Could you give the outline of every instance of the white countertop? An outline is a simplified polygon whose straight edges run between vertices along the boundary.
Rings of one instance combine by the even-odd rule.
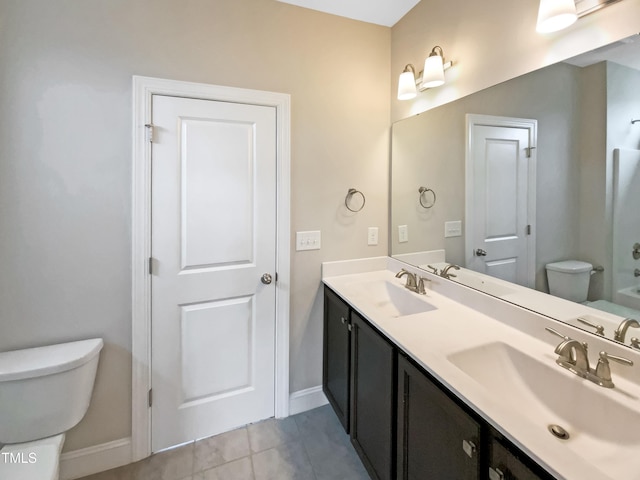
[[[352,262],[351,274],[348,262],[323,265],[323,282],[339,295],[417,363],[446,386],[489,423],[556,477],[567,480],[608,479],[613,480],[640,479],[640,459],[637,453],[639,445],[633,445],[604,442],[591,464],[548,432],[547,425],[554,422],[552,418],[530,418],[521,406],[511,404],[485,388],[451,362],[447,356],[485,344],[498,341],[511,345],[526,346],[526,353],[560,370],[568,382],[583,382],[586,389],[603,389],[555,365],[554,349],[560,340],[544,331],[545,326],[550,326],[575,339],[589,342],[592,362],[596,351],[605,350],[610,353],[631,358],[637,363],[635,367],[620,367],[612,364],[612,376],[616,384],[616,389],[604,389],[620,403],[634,411],[640,411],[640,390],[637,383],[629,380],[639,377],[640,357],[637,353],[550,319],[433,275],[417,272],[433,281],[427,283],[427,294],[421,297],[435,308],[427,312],[394,318],[384,314],[364,291],[361,285],[376,281],[390,281],[404,286],[404,279],[396,279],[394,273],[408,266],[387,257]],[[635,449],[635,455],[628,455],[628,462],[603,462],[609,450],[619,452],[628,448]],[[579,397],[566,402],[580,402]]]

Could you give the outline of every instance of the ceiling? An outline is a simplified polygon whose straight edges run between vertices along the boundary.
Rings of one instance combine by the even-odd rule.
[[[277,0],[282,2],[331,14],[375,24],[391,27],[421,0],[307,0]]]

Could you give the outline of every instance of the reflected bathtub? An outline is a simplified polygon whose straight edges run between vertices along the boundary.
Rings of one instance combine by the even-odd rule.
[[[631,308],[638,310],[640,310],[640,284],[632,287],[628,287],[617,291],[615,295],[615,303]]]

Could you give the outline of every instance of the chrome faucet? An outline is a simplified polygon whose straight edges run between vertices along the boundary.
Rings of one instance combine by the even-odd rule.
[[[627,330],[631,327],[636,328],[640,328],[640,323],[636,320],[632,318],[625,318],[620,324],[614,333],[614,340],[624,343]]]
[[[609,354],[603,351],[599,352],[599,359],[595,369],[591,369],[589,365],[588,352],[588,346],[586,342],[580,342],[562,334],[552,328],[546,327],[546,330],[564,339],[555,349],[555,353],[559,355],[556,363],[571,372],[600,386],[608,388],[613,388],[614,384],[611,378],[611,374],[609,360],[613,360],[624,365],[632,366],[633,362],[628,359]]]
[[[451,269],[459,270],[461,268],[457,265],[453,264],[449,264],[443,269],[441,271],[439,275],[444,278],[446,279],[455,278],[456,276],[455,274],[451,274],[447,272]]]
[[[424,283],[426,281],[431,281],[424,277],[419,276],[408,271],[403,268],[395,276],[396,278],[400,278],[406,275],[407,277],[405,288],[409,289],[409,290],[419,294],[426,294]]]

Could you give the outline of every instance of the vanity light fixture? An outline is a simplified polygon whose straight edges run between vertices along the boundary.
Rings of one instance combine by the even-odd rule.
[[[435,46],[429,55],[425,60],[424,69],[419,76],[416,75],[415,68],[412,64],[407,64],[400,76],[398,87],[398,100],[406,100],[415,98],[418,90],[421,91],[443,85],[445,83],[444,76],[444,71],[454,65],[452,61],[445,62],[443,51],[440,46]]]
[[[408,100],[416,97],[417,93],[415,67],[411,64],[407,64],[399,78],[398,93],[397,99],[402,100]]]
[[[578,18],[576,7],[574,0],[540,0],[536,30],[539,33],[549,33],[561,30],[573,24]]]
[[[422,82],[422,87],[427,88],[432,88],[440,86],[444,84],[444,56],[442,48],[439,46],[435,46],[429,55],[425,60]]]

